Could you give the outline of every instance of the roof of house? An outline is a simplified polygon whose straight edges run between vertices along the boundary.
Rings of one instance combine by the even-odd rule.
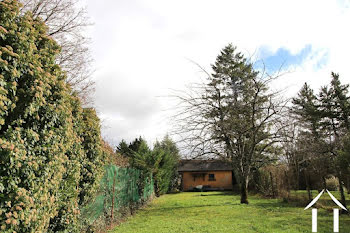
[[[181,160],[179,164],[178,170],[179,172],[190,171],[231,171],[232,167],[230,163],[220,160]]]

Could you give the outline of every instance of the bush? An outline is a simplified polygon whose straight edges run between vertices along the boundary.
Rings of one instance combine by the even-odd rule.
[[[326,185],[328,190],[333,191],[338,191],[339,189],[339,181],[336,177],[332,176],[331,177],[326,179]]]
[[[270,197],[284,197],[288,195],[290,189],[290,185],[288,179],[289,171],[285,165],[270,165],[262,168],[258,170],[254,173],[252,185],[254,189],[265,196]]]

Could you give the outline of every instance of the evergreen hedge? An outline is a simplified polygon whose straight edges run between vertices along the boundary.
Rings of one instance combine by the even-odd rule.
[[[83,109],[80,102],[65,81],[66,75],[54,61],[61,49],[54,40],[47,35],[47,27],[39,20],[34,20],[29,12],[23,15],[19,15],[19,2],[11,0],[2,0],[0,4],[0,155],[0,232],[75,232],[80,230],[80,210],[94,195],[102,173],[105,154],[102,149],[100,133],[100,123],[93,109]]]

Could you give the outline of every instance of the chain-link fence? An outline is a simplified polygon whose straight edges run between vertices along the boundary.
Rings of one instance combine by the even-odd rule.
[[[108,165],[106,169],[104,176],[101,181],[101,186],[99,194],[92,203],[82,210],[82,216],[86,223],[86,227],[93,228],[97,228],[108,225],[113,222],[134,211],[136,209],[145,202],[149,200],[154,192],[152,176],[144,177],[139,170],[131,168],[121,168],[114,165]]]

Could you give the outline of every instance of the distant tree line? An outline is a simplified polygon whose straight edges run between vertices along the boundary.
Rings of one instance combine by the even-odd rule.
[[[317,95],[314,91],[306,82],[298,94],[293,100],[293,106],[290,110],[295,123],[294,136],[290,132],[288,137],[293,141],[295,146],[290,148],[286,147],[284,152],[288,154],[288,160],[290,168],[296,173],[303,173],[310,199],[311,199],[310,189],[321,187],[327,189],[327,184],[326,180],[331,176],[337,177],[339,181],[339,190],[341,194],[341,201],[345,207],[346,205],[344,190],[346,186],[350,190],[350,185],[349,181],[350,175],[350,153],[349,149],[350,123],[350,106],[349,85],[345,85],[341,83],[338,74],[332,72],[330,84],[322,87]],[[296,180],[296,186],[300,185],[300,180]],[[314,185],[312,188],[311,181],[313,181]],[[294,176],[299,178],[299,175]]]
[[[313,198],[312,191],[315,189],[319,191],[323,189],[336,190],[340,191],[341,201],[344,206],[346,206],[346,190],[350,194],[350,159],[349,120],[350,106],[349,85],[341,83],[339,75],[335,73],[331,73],[331,79],[329,84],[321,87],[317,94],[306,82],[302,87],[295,97],[292,100],[286,115],[284,116],[285,126],[282,130],[281,137],[281,142],[275,146],[279,147],[278,160],[265,169],[258,172],[260,176],[265,177],[265,185],[269,189],[264,191],[262,187],[257,189],[271,196],[271,187],[275,187],[275,194],[285,198],[289,197],[291,189],[297,190],[306,189],[308,201]],[[261,178],[253,182],[258,185]]]

